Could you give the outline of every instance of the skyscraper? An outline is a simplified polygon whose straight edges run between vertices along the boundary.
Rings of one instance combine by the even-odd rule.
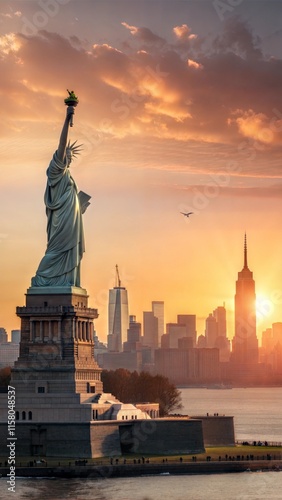
[[[213,315],[216,320],[217,324],[218,332],[217,331],[218,336],[226,338],[227,327],[226,326],[226,312],[225,305],[221,306],[219,306],[213,311]]]
[[[213,346],[207,344],[208,347],[215,347],[219,349],[220,353],[220,361],[224,362],[229,361],[230,357],[230,342],[227,337],[226,318],[226,312],[225,305],[219,306],[213,311],[212,315],[216,322],[216,337]]]
[[[127,331],[129,327],[128,297],[126,288],[121,286],[121,282],[118,270],[118,266],[116,266],[116,270],[117,286],[109,290],[108,322],[109,333],[108,334],[108,352],[123,352],[123,343],[127,337]]]
[[[186,335],[191,339],[193,348],[194,347],[196,347],[197,336],[196,327],[196,315],[192,314],[178,314],[177,317],[177,323],[180,324],[184,324],[186,327]]]
[[[1,327],[0,328],[0,343],[7,343],[8,340],[8,336],[6,331],[5,328]]]
[[[143,345],[149,347],[153,349],[157,349],[159,345],[158,342],[158,318],[154,315],[153,311],[145,311],[147,312],[143,312]]]
[[[247,258],[247,239],[245,233],[244,246],[244,265],[242,270],[238,274],[238,279],[236,282],[235,307],[235,335],[232,342],[232,362],[240,363],[253,364],[258,362],[258,340],[256,334],[256,309],[255,282],[253,278],[253,274],[248,267]]]
[[[206,346],[210,348],[214,348],[218,337],[218,326],[216,318],[211,314],[210,313],[206,321],[205,335],[206,339]]]
[[[161,340],[161,338],[164,333],[164,302],[162,301],[153,301],[152,304],[152,311],[154,315],[158,320],[158,346],[160,346]]]
[[[136,316],[134,315],[130,315],[129,318],[129,327],[127,331],[127,341],[123,343],[123,348],[124,352],[129,352],[136,351],[141,349],[141,323],[137,322],[136,320]]]

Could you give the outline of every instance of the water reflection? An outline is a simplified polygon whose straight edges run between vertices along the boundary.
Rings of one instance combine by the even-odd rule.
[[[166,476],[150,476],[135,478],[98,479],[33,479],[23,479],[17,478],[16,493],[8,497],[6,478],[0,478],[0,499],[29,500],[173,500],[207,500],[216,500],[220,500],[280,499],[282,487],[282,472],[264,472],[260,471],[255,473],[249,472],[234,474],[227,474]]]

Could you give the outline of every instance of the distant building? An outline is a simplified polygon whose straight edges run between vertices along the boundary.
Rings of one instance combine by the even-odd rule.
[[[5,328],[1,327],[0,330],[0,367],[4,367],[9,366],[13,367],[16,360],[18,359],[19,353],[20,330],[12,330],[12,342],[8,342],[8,336]]]
[[[282,322],[277,322],[272,324],[273,340],[274,346],[278,344],[278,342],[281,346],[282,348]]]
[[[2,342],[0,345],[0,367],[4,367],[8,366],[13,367],[15,362],[18,358],[19,354],[19,344],[17,344],[10,342]]]
[[[159,347],[161,342],[161,338],[164,333],[164,302],[162,301],[153,301],[152,304],[152,311],[154,315],[158,320],[158,347]]]
[[[159,341],[158,337],[159,333],[158,326],[158,319],[154,314],[152,311],[147,311],[143,312],[143,345],[149,347],[153,349],[157,349],[158,347]]]
[[[207,347],[206,344],[206,339],[205,335],[201,334],[202,335],[199,335],[197,343],[197,347],[199,348],[203,348]]]
[[[192,314],[178,314],[177,317],[177,323],[186,326],[186,336],[192,339],[192,347],[196,347],[197,336],[196,327],[196,315]]]
[[[218,325],[215,317],[211,314],[210,313],[208,317],[206,320],[206,330],[205,328],[206,346],[210,348],[216,347],[215,346],[218,335]]]
[[[219,383],[220,379],[219,349],[201,348],[184,348],[180,349],[176,348],[165,348],[155,350],[155,373],[168,377],[171,382],[180,385],[199,385],[215,383]]]
[[[227,333],[226,316],[226,310],[224,304],[223,306],[219,306],[213,311],[213,315],[216,320],[217,324],[217,332],[218,336],[226,338]]]
[[[94,355],[96,362],[97,360],[98,355],[108,352],[107,347],[104,343],[100,341],[97,335],[95,330],[93,330],[94,349]]]
[[[235,307],[235,334],[232,343],[232,352],[230,358],[230,362],[225,363],[221,363],[221,373],[223,382],[230,383],[235,386],[251,386],[268,385],[275,381],[275,362],[270,363],[271,357],[268,356],[268,352],[265,348],[266,345],[270,346],[274,338],[266,332],[263,336],[263,346],[260,352],[260,360],[259,355],[258,341],[256,333],[256,307],[255,282],[253,278],[253,274],[248,267],[247,256],[247,242],[245,234],[244,243],[244,265],[242,271],[238,273],[238,278],[236,282]],[[278,363],[280,363],[279,350],[275,353]],[[279,374],[276,380],[279,381]]]
[[[262,347],[270,348],[273,347],[273,341],[272,328],[267,328],[266,330],[262,332]]]
[[[168,338],[168,347],[171,348],[178,348],[179,344],[178,343],[179,340],[186,337],[187,336],[187,332],[186,325],[182,325],[177,323],[167,323],[166,328],[166,330]]]
[[[238,279],[236,283],[235,306],[235,333],[232,344],[232,354],[231,361],[234,363],[241,363],[254,364],[258,363],[258,340],[256,334],[256,306],[255,283],[253,277],[253,273],[249,270],[247,260],[247,242],[245,234],[244,247],[244,265],[242,271],[238,273]]]
[[[21,331],[19,330],[12,330],[11,333],[11,342],[14,344],[19,344],[20,342],[21,335]]]
[[[110,290],[109,291],[108,321],[108,352],[123,352],[123,343],[126,338],[129,325],[128,298],[127,292],[126,288],[121,286],[121,283],[118,272],[118,268],[116,265],[117,275],[117,286]]]
[[[226,326],[226,310],[224,306],[219,306],[210,314],[206,320],[206,327],[205,331],[206,347],[213,348],[218,348],[220,353],[220,361],[224,362],[229,361],[230,355],[230,342],[227,337]],[[204,347],[204,345],[201,346]]]
[[[141,323],[137,322],[136,321],[136,316],[130,314],[129,319],[129,327],[127,331],[127,341],[123,343],[123,348],[124,352],[130,352],[140,350],[142,345],[141,338]]]
[[[279,382],[280,384],[282,381],[282,344],[279,342],[274,348],[272,354],[272,364],[275,380]]]
[[[178,340],[178,348],[181,349],[188,349],[193,348],[193,343],[192,338],[188,337],[183,337]]]
[[[177,314],[177,323],[166,323],[166,334],[162,336],[161,341],[161,348],[184,348],[184,346],[191,348],[196,347],[196,315],[184,314]],[[180,342],[181,339],[184,342]]]
[[[116,370],[120,368],[126,369],[130,371],[135,371],[140,372],[142,367],[142,351],[133,351],[131,352],[110,352],[98,354],[97,359],[99,365],[102,369],[109,370]]]
[[[161,344],[161,340],[164,333],[164,301],[152,301],[152,311],[147,311],[143,312],[143,335],[142,340],[144,347],[153,349],[157,349]]]
[[[220,366],[219,353],[219,349],[215,348],[205,348],[201,349],[196,349],[197,356],[198,370],[198,380],[203,383],[216,383],[220,381]]]
[[[272,370],[272,379],[274,383],[282,383],[282,337],[281,339],[282,322],[277,323],[273,323],[272,328],[267,328],[262,334],[262,346],[260,350],[260,362],[271,366]]]
[[[5,328],[1,327],[0,328],[0,344],[3,343],[9,342],[8,341],[8,336],[6,331]]]

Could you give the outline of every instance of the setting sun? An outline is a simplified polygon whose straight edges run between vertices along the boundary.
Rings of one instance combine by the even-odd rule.
[[[259,293],[256,297],[256,307],[257,323],[258,325],[263,321],[273,315],[275,308],[274,304],[270,297],[266,295]]]

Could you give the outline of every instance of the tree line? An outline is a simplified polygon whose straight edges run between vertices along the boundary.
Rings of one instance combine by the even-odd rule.
[[[175,385],[170,382],[169,379],[161,375],[152,375],[147,372],[142,372],[138,373],[135,371],[131,372],[126,369],[120,368],[116,370],[103,370],[101,376],[103,384],[103,389],[105,393],[111,393],[122,402],[135,404],[144,402],[159,403],[160,416],[165,416],[173,412],[182,408],[181,397],[181,392],[177,389]]]

